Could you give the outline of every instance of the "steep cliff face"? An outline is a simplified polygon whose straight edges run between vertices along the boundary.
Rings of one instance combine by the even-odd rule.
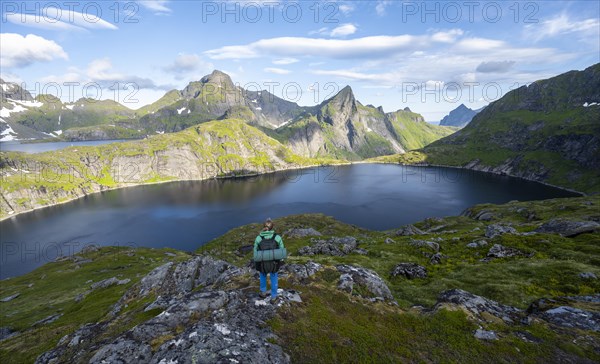
[[[465,166],[477,169],[520,176],[589,192],[600,192],[600,63],[581,71],[571,71],[553,78],[538,81],[510,92],[484,109],[468,126],[454,134],[424,148],[430,162],[444,164]]]
[[[289,149],[260,131],[240,120],[220,120],[207,123],[173,134],[155,136],[142,140],[91,147],[68,148],[60,151],[29,155],[22,153],[5,152],[0,154],[0,169],[2,180],[0,206],[0,216],[5,217],[15,213],[62,202],[106,189],[146,183],[176,180],[196,180],[224,176],[252,173],[261,173],[299,166],[316,162],[294,155]]]
[[[395,153],[402,153],[408,150],[422,147],[455,131],[451,128],[434,126],[425,122],[421,115],[413,113],[409,110],[400,110],[390,113],[385,113],[382,108],[362,105],[355,97],[351,88],[347,86],[336,95],[314,108],[307,110],[303,116],[288,128],[278,131],[292,150],[299,154],[307,156],[319,156],[324,155],[345,159],[354,160]]]

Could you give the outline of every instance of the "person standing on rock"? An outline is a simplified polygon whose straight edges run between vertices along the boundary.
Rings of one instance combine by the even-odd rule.
[[[286,252],[283,241],[280,235],[275,232],[274,225],[269,217],[265,222],[262,230],[255,240],[254,245],[254,254],[255,268],[259,271],[260,279],[260,297],[265,299],[268,295],[267,288],[267,274],[270,274],[271,288],[271,303],[275,303],[277,298],[278,282],[278,270],[281,264],[281,260],[285,258]]]

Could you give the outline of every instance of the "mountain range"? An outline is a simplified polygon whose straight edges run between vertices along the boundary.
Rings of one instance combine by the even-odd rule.
[[[309,157],[331,157],[354,160],[394,153],[399,153],[424,146],[455,131],[451,128],[434,126],[425,122],[422,116],[406,109],[386,114],[381,107],[365,106],[355,99],[352,89],[348,86],[342,89],[338,94],[316,106],[303,107],[278,97],[267,91],[249,91],[237,86],[227,74],[216,70],[199,80],[190,83],[182,90],[171,90],[155,102],[134,111],[112,100],[96,100],[83,98],[72,103],[64,103],[51,95],[39,95],[34,98],[26,91],[15,84],[2,81],[3,97],[2,118],[1,122],[4,141],[16,138],[41,138],[56,137],[67,141],[127,138],[142,138],[150,135],[177,132],[198,124],[213,120],[240,119],[260,129],[289,147],[298,154]]]
[[[456,129],[433,126],[408,109],[387,113],[381,109],[358,102],[349,86],[319,105],[308,108],[290,105],[268,95],[267,99],[278,101],[269,104],[278,116],[282,127],[265,127],[249,107],[244,100],[226,99],[196,108],[198,98],[213,83],[210,76],[178,93],[167,93],[175,105],[163,106],[154,111],[148,109],[137,125],[184,127],[186,120],[199,122],[179,132],[152,135],[143,140],[92,147],[68,148],[60,151],[36,154],[0,152],[0,167],[3,180],[0,203],[0,217],[66,201],[106,189],[146,183],[258,173],[317,164],[339,163],[372,157],[370,161],[414,164],[419,163],[459,167],[521,177],[587,193],[600,193],[600,63],[581,71],[573,71],[514,90],[489,105],[461,130],[444,137]],[[5,95],[14,108],[34,108],[21,115],[41,114],[50,107],[37,99],[28,100],[26,94],[19,102]],[[119,108],[113,104],[102,103],[94,109],[83,102],[77,105],[67,104],[60,107],[75,112],[82,109],[90,115],[99,115],[108,108]],[[196,119],[181,119],[174,115],[184,114],[184,104],[190,115],[225,113],[217,120],[201,122]],[[135,117],[112,112],[110,117],[118,117],[121,124],[136,123]],[[18,125],[31,131],[35,125],[43,125],[43,119],[32,122],[25,118]],[[44,179],[44,168],[52,170],[56,178]],[[71,116],[71,123],[86,121]],[[225,76],[219,72],[212,72],[217,78]],[[136,166],[135,171],[127,170],[127,166]]]

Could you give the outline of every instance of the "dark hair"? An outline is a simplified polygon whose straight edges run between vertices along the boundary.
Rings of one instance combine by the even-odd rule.
[[[272,230],[273,230],[274,225],[271,219],[272,218],[267,218],[265,222],[264,221],[264,226],[263,230],[267,231]]]

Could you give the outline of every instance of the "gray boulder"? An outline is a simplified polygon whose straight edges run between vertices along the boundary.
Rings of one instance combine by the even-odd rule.
[[[33,323],[32,327],[36,326],[49,324],[57,320],[64,315],[62,314],[54,314],[39,320],[34,323]]]
[[[597,276],[592,272],[583,272],[579,274],[579,277],[582,279],[597,279]]]
[[[440,293],[436,307],[439,308],[446,304],[452,304],[461,308],[471,314],[477,319],[481,321],[488,321],[485,317],[484,313],[492,315],[499,318],[508,323],[512,323],[518,321],[519,317],[522,313],[522,311],[513,307],[500,304],[497,302],[471,293],[460,289],[453,289]]]
[[[283,272],[288,273],[291,278],[298,280],[303,280],[308,278],[312,276],[322,268],[321,265],[312,261],[310,261],[305,264],[286,264],[282,269]]]
[[[491,224],[486,227],[486,229],[485,236],[490,239],[492,239],[498,236],[505,234],[517,234],[517,232],[513,227],[505,225],[499,224]]]
[[[549,322],[559,326],[572,328],[576,328],[584,330],[588,330],[596,332],[600,332],[600,313],[596,312],[588,311],[573,307],[567,306],[561,306],[547,310],[539,316]]]
[[[489,250],[487,254],[488,259],[489,258],[507,258],[517,256],[524,256],[525,254],[519,250],[514,248],[506,247],[499,244],[494,244]]]
[[[8,327],[0,327],[0,341],[3,340],[7,339],[17,334],[19,333],[13,331],[13,330]]]
[[[442,260],[445,256],[438,252],[439,253],[432,254],[430,258],[429,263],[434,265],[437,264],[441,264],[442,262]]]
[[[17,293],[0,299],[0,302],[8,302],[13,300],[19,297],[20,295],[20,293]]]
[[[410,245],[416,247],[424,247],[432,249],[435,252],[439,252],[440,248],[440,247],[439,243],[431,241],[417,240],[413,240],[411,239]]]
[[[485,240],[480,239],[482,240],[475,240],[470,243],[466,245],[466,247],[471,248],[476,248],[486,246],[488,245],[488,242]]]
[[[388,237],[385,240],[385,244],[395,244],[396,242],[392,239]]]
[[[420,278],[427,278],[427,272],[426,268],[422,266],[415,263],[398,263],[393,269],[390,275],[394,277],[398,276],[402,276],[409,279]]]
[[[475,216],[475,219],[482,221],[489,221],[493,219],[495,217],[493,213],[492,213],[484,210]]]
[[[343,256],[351,253],[357,248],[358,244],[356,238],[349,236],[341,238],[336,237],[326,240],[317,240],[313,245],[300,248],[298,252],[299,255],[306,255],[310,256],[319,254],[335,256]]]
[[[93,283],[90,287],[92,290],[105,288],[109,287],[113,285],[123,285],[128,283],[132,280],[128,279],[119,280],[119,279],[115,277],[110,277],[112,278],[105,279],[101,281]]]
[[[498,338],[497,334],[493,331],[489,331],[481,329],[477,329],[474,334],[474,337],[480,340],[487,340],[489,341],[498,340]]]
[[[600,230],[600,224],[594,221],[572,221],[560,219],[554,219],[542,225],[537,229],[535,231],[539,233],[549,233],[558,234],[565,237],[572,237],[580,234],[587,233],[591,233]]]
[[[410,224],[405,226],[404,226],[397,230],[395,234],[398,236],[403,236],[422,235],[426,233],[414,226],[415,225]]]
[[[338,286],[339,289],[352,293],[354,292],[359,288],[366,289],[374,298],[378,298],[386,300],[394,300],[390,290],[384,281],[379,276],[377,273],[369,269],[348,265],[337,265],[336,268],[341,274]]]

